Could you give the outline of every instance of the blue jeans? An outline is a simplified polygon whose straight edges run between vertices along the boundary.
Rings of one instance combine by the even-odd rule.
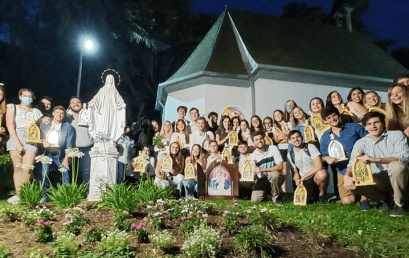
[[[197,192],[197,180],[193,179],[183,179],[182,182],[183,187],[184,185],[185,191],[185,197],[194,197],[194,193]]]
[[[117,184],[121,184],[124,178],[124,173],[126,166],[127,165],[123,163],[119,161],[118,162],[117,180]]]
[[[48,177],[50,173],[50,164],[43,164],[42,167],[41,180],[40,184],[43,184],[43,190],[48,190],[49,186],[49,179]],[[58,153],[49,153],[48,155],[53,161],[57,166],[59,168],[60,168],[62,164],[62,159],[60,162],[60,155],[59,157]],[[62,174],[62,182],[65,186],[66,185],[70,183],[70,173],[69,168],[65,168],[67,169],[65,173],[64,171]],[[46,174],[47,176],[44,175]],[[44,183],[43,181],[44,179]]]
[[[91,161],[89,153],[92,147],[92,146],[90,147],[79,147],[78,149],[85,154],[80,160],[79,158],[80,166],[82,174],[83,183],[89,183],[90,177],[90,173]]]

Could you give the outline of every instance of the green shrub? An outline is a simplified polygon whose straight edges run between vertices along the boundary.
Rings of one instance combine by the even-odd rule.
[[[160,249],[169,248],[173,246],[174,244],[173,240],[173,236],[166,230],[162,231],[160,231],[154,234],[149,236],[150,242],[153,243],[156,248]]]
[[[39,221],[35,224],[34,231],[36,232],[37,236],[37,241],[42,243],[51,242],[53,239],[53,235],[50,221],[44,221],[43,219],[39,219]]]
[[[74,236],[73,234],[69,233],[67,234],[62,234],[58,235],[56,240],[53,244],[54,250],[54,254],[58,257],[75,257],[76,254],[79,248],[79,244],[75,241]]]
[[[216,257],[217,254],[221,247],[220,232],[202,224],[202,225],[191,234],[184,243],[182,247],[183,252],[189,257]]]
[[[192,216],[194,217],[189,216],[187,217],[181,217],[182,222],[181,225],[181,229],[184,235],[187,236],[194,232],[197,228],[199,228],[202,223],[205,223],[205,221],[202,217]]]
[[[106,191],[102,193],[102,200],[103,204],[107,206],[111,206],[119,211],[127,211],[131,213],[135,211],[137,207],[137,196],[136,187],[129,185],[125,183],[117,184],[110,186],[106,184]]]
[[[130,230],[131,222],[129,216],[129,212],[127,211],[118,211],[115,213],[114,224],[114,229],[117,229],[121,231],[128,231]]]
[[[20,199],[19,204],[21,204],[27,206],[31,208],[35,207],[39,204],[41,199],[44,194],[42,190],[35,179],[30,182],[22,185],[20,191],[16,193],[19,197]]]
[[[8,216],[11,222],[13,222],[20,219],[21,215],[23,212],[22,208],[20,206],[16,205],[8,205],[1,209],[0,212],[0,216],[3,215],[4,215]]]
[[[145,180],[141,180],[140,184],[138,186],[137,194],[136,196],[140,201],[144,203],[151,202],[156,202],[156,200],[160,199],[164,200],[166,199],[170,199],[174,198],[172,189],[171,187],[167,187],[163,189],[160,187],[155,185],[154,182],[154,178],[150,177]]]
[[[105,233],[105,229],[100,227],[95,227],[89,226],[85,234],[85,237],[87,241],[92,242],[97,242],[101,241],[103,236]]]
[[[242,229],[235,237],[236,245],[237,250],[243,254],[243,255],[247,256],[248,254],[249,249],[256,248],[262,248],[265,243],[269,240],[270,236],[270,234],[268,230],[264,227],[260,225],[252,225]]]
[[[79,204],[81,200],[85,198],[85,193],[88,187],[88,184],[83,184],[77,185],[74,181],[74,183],[66,185],[59,184],[55,187],[51,186],[48,192],[49,199],[54,203],[57,208],[62,209],[66,208],[73,207]]]
[[[23,222],[28,226],[33,226],[39,219],[43,219],[45,221],[51,220],[52,219],[54,215],[52,211],[45,207],[38,210],[23,211],[20,213],[20,217]]]
[[[261,225],[270,229],[273,229],[275,224],[277,223],[276,215],[274,212],[274,208],[269,205],[267,207],[263,207],[259,205],[258,207],[254,207],[254,209],[252,210],[247,210],[247,214],[249,215],[249,222],[252,224],[257,224]]]
[[[103,253],[113,255],[115,255],[111,257],[133,257],[133,252],[131,251],[131,247],[129,241],[127,232],[115,229],[115,230],[107,233],[107,235],[102,238],[101,242],[98,243],[98,249]]]
[[[0,242],[0,258],[4,258],[9,256],[10,252],[8,248],[6,243],[4,242]]]
[[[234,210],[228,211],[230,210],[225,210],[224,214],[224,219],[222,223],[221,224],[222,228],[226,233],[231,234],[235,233],[238,229],[239,223],[239,212],[238,212]]]
[[[82,214],[85,212],[81,208],[77,207],[75,207],[68,210],[70,212],[65,215],[66,221],[64,224],[64,230],[69,233],[76,235],[78,235],[80,232],[81,227],[91,224],[91,219]]]

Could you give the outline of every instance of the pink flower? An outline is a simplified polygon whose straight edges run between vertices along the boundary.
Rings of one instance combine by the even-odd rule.
[[[123,214],[128,215],[129,215],[129,212],[125,210],[124,209]]]
[[[88,229],[88,231],[94,230],[93,229],[93,227],[91,225]]]
[[[252,212],[249,208],[246,212],[249,214]]]
[[[222,230],[225,230],[226,228],[227,227],[222,227]]]
[[[43,225],[48,225],[49,223],[48,222],[44,222]]]
[[[191,219],[193,217],[189,216],[188,215],[187,219]]]
[[[234,206],[238,206],[240,204],[236,202],[235,201]]]
[[[44,221],[41,217],[38,222],[39,223],[43,223]]]
[[[187,218],[183,216],[181,218],[182,222],[183,221]]]
[[[145,227],[143,230],[146,231]]]
[[[132,223],[131,228],[136,228],[137,227],[134,223],[133,225]]]

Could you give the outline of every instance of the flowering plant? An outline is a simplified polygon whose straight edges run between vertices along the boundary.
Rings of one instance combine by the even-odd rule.
[[[72,158],[74,157],[78,158],[82,158],[85,154],[82,152],[78,150],[80,149],[76,148],[69,148],[65,150],[65,152],[68,156],[68,157]]]
[[[64,224],[64,230],[75,235],[78,235],[80,232],[80,228],[83,226],[89,225],[91,222],[91,220],[81,213],[85,213],[84,212],[81,208],[77,207],[75,207],[71,209],[65,209],[65,211],[71,211],[65,215],[66,221]]]
[[[114,228],[123,231],[129,231],[130,229],[131,224],[128,211],[124,210],[125,211],[119,211],[115,214],[114,223]]]
[[[168,248],[173,246],[173,236],[166,230],[158,232],[157,233],[149,236],[150,241],[159,249],[161,249]]]
[[[34,229],[37,235],[37,241],[42,243],[51,242],[53,239],[53,237],[51,225],[52,225],[51,221],[44,221],[44,219],[40,218],[36,224]]]
[[[46,155],[42,154],[43,155],[39,155],[35,157],[35,162],[45,164],[52,164],[52,160],[51,157],[50,157]]]
[[[138,225],[134,224],[131,225],[131,231],[134,232],[135,232],[138,244],[139,243],[146,243],[149,241],[148,238],[148,234],[147,229],[143,226],[145,226],[145,223],[141,222],[143,223],[139,223]]]
[[[85,233],[85,237],[87,241],[93,242],[97,242],[101,241],[103,236],[105,233],[105,229],[100,227],[97,227],[89,226]]]
[[[156,134],[153,139],[153,145],[155,145],[159,148],[160,148],[162,144],[161,139],[162,141],[162,136],[160,134]]]
[[[187,236],[193,233],[196,229],[200,227],[201,224],[206,224],[206,220],[201,216],[197,216],[191,217],[193,216],[188,216],[186,217],[182,216],[181,219],[182,221],[181,225],[181,229],[184,235]]]

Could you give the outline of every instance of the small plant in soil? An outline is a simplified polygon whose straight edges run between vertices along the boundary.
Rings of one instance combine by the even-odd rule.
[[[34,226],[36,222],[40,219],[43,219],[44,221],[48,221],[52,219],[54,215],[54,213],[50,210],[48,208],[44,207],[45,208],[40,208],[39,210],[21,211],[20,216],[21,220],[28,226]]]
[[[122,211],[127,211],[132,213],[136,210],[137,206],[137,190],[135,186],[129,185],[122,183],[118,185],[111,185],[113,186],[106,185],[106,190],[102,196],[102,204],[106,206],[112,206],[115,210]]]
[[[274,213],[274,208],[270,206],[272,205],[268,205],[260,206],[260,204],[257,208],[256,205],[253,210],[247,210],[248,217],[251,224],[258,224],[266,227],[272,230],[274,229],[274,225],[277,223],[276,216]]]
[[[181,217],[181,219],[182,223],[181,224],[181,229],[184,235],[187,236],[194,232],[195,229],[199,228],[202,223],[206,224],[206,222],[203,217],[193,216],[194,217],[190,216],[184,217],[185,216]]]
[[[164,249],[168,248],[173,247],[174,243],[173,240],[173,236],[166,230],[162,231],[159,231],[156,233],[149,236],[149,238],[150,242],[154,244],[155,247],[159,249]]]
[[[182,247],[183,252],[189,257],[215,257],[220,249],[221,245],[220,232],[210,227],[208,227],[201,223],[200,227],[193,231],[188,237],[184,243]]]
[[[145,226],[145,223],[141,222],[143,223],[139,223],[138,225],[134,224],[131,225],[131,232],[134,232],[135,235],[138,243],[145,243],[149,242],[148,236],[148,232]]]
[[[34,231],[36,232],[37,236],[37,241],[42,243],[51,242],[53,239],[52,226],[51,221],[44,221],[43,219],[39,219],[37,223],[35,224]]]
[[[11,222],[13,222],[20,219],[20,217],[22,213],[23,212],[21,207],[17,205],[9,205],[4,208],[0,210],[0,215],[7,215]]]
[[[114,222],[114,229],[117,229],[121,231],[129,231],[131,226],[131,222],[129,216],[129,212],[125,210],[123,211],[117,211],[115,215]]]
[[[85,235],[86,241],[93,242],[99,242],[101,241],[103,236],[104,236],[106,232],[104,228],[98,227],[94,227],[90,226],[85,233]]]
[[[42,254],[42,250],[37,247],[31,247],[33,248],[26,249],[26,253],[28,254],[30,258],[48,258],[47,256]]]
[[[5,242],[1,242],[0,245],[0,258],[10,257],[9,256],[10,252],[8,246],[7,248],[7,244]]]
[[[240,213],[234,210],[228,211],[230,210],[225,210],[223,215],[224,217],[224,219],[221,225],[222,226],[222,230],[228,234],[233,234],[238,230],[239,222],[239,215]]]
[[[115,229],[115,230],[107,233],[107,235],[102,238],[101,242],[98,243],[98,248],[102,253],[107,255],[111,255],[111,257],[134,257],[129,241],[127,232]]]
[[[253,257],[253,255],[248,256],[255,251],[258,257],[262,253],[263,247],[270,238],[270,234],[268,230],[264,227],[260,225],[251,225],[241,229],[239,233],[235,237],[236,245],[236,249],[246,257]]]
[[[137,199],[141,201],[143,203],[151,202],[155,202],[159,199],[164,200],[168,199],[172,199],[174,198],[172,189],[171,187],[167,187],[163,189],[159,187],[154,184],[154,178],[149,178],[142,180],[138,186],[138,188],[136,194]]]
[[[76,254],[79,248],[79,244],[75,241],[74,236],[74,235],[70,233],[67,233],[63,234],[59,234],[56,239],[54,243],[52,245],[54,248],[54,254],[58,257],[75,257]]]
[[[18,195],[20,199],[19,204],[33,208],[37,206],[40,202],[41,199],[43,195],[44,194],[42,189],[38,184],[36,180],[32,180],[32,181],[22,185],[20,191],[17,193],[13,193]]]
[[[84,210],[78,207],[75,207],[71,209],[67,209],[65,210],[69,212],[65,215],[66,221],[64,224],[64,230],[68,233],[75,234],[73,235],[78,235],[80,232],[81,227],[89,225],[91,222],[90,218],[86,217],[84,214]]]

